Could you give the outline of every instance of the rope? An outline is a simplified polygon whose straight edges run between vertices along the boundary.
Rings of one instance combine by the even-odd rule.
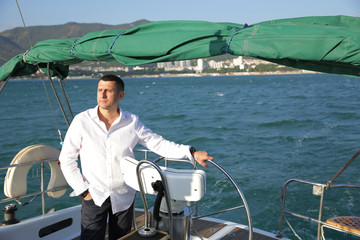
[[[42,84],[43,82],[44,89],[46,93],[48,100],[52,113],[53,117],[55,121],[55,125],[56,124],[60,139],[60,141],[63,141],[59,127],[54,111],[49,95],[45,84],[44,79],[42,79]]]
[[[124,31],[119,34],[117,36],[114,40],[110,47],[109,48],[108,52],[109,52],[110,55],[112,55],[112,54],[111,50],[115,43],[118,38],[126,32],[127,31]]]
[[[43,78],[42,80],[43,86],[49,103],[52,113],[54,119],[58,132],[60,140],[60,144],[62,145],[63,139],[57,120],[56,116],[54,112],[54,110],[49,96],[45,83]],[[49,63],[48,65],[48,75],[49,73]]]
[[[72,57],[75,59],[80,60],[79,58],[74,55],[73,51],[78,40],[79,39],[75,40],[72,47],[70,52]]]
[[[59,126],[57,121],[51,101],[43,79],[42,78],[43,85],[49,102],[54,119],[56,124],[59,136],[61,142],[63,142],[63,140]],[[30,48],[31,49],[33,45],[32,44],[29,33],[24,20],[19,4],[17,0],[16,1],[16,3],[22,20],[24,27],[29,42]],[[26,64],[27,63],[26,59],[26,55],[29,51],[28,49],[23,55],[23,60]],[[72,51],[75,45],[76,41],[75,42],[71,51],[72,56],[76,58],[73,54]],[[31,202],[36,196],[36,194],[30,201],[24,204],[25,205]],[[49,71],[49,63],[48,66],[47,70],[49,75],[50,75]],[[39,65],[37,65],[38,69],[40,69]],[[21,204],[21,203],[19,200],[18,202]]]
[[[32,202],[35,198],[35,197],[39,195],[40,194],[37,194],[33,196],[34,197],[27,202],[23,203],[19,200],[17,199],[14,200],[17,202],[22,206],[25,206]]]
[[[29,33],[28,31],[23,17],[22,14],[20,7],[17,0],[16,1],[16,2],[21,18],[26,32],[26,36],[27,35],[30,47],[31,48],[32,48],[32,44]]]
[[[20,15],[23,23],[27,38],[29,43],[30,49],[32,48],[32,44],[29,33],[24,20],[20,7],[17,0],[16,1],[16,2],[18,9]],[[30,51],[28,49],[23,55],[23,60],[26,64],[27,63],[26,61],[26,57],[25,59],[27,53]]]
[[[230,46],[230,44],[235,34],[241,30],[246,28],[249,27],[248,24],[245,23],[244,27],[242,28],[238,28],[233,32],[227,45],[226,52],[227,54]]]
[[[295,231],[285,216],[285,220],[288,225],[292,231],[295,236],[300,240],[303,240],[301,238]]]
[[[22,58],[24,63],[27,63],[26,59],[26,55],[29,51],[28,49],[23,55],[23,57]]]
[[[325,239],[324,230],[324,225],[322,225],[321,228],[321,234],[322,240],[327,240]]]

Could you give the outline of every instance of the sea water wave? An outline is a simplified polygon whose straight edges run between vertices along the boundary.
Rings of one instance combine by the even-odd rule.
[[[319,122],[317,121],[312,120],[308,119],[304,120],[290,119],[281,119],[283,120],[273,121],[261,123],[257,126],[266,128],[271,127],[287,127],[304,126],[310,124],[319,124]]]
[[[182,78],[133,78],[125,79],[126,96],[120,104],[123,109],[137,114],[146,126],[170,140],[180,143],[192,145],[198,149],[207,150],[236,180],[246,196],[252,215],[253,222],[255,227],[276,233],[279,224],[280,212],[280,188],[290,177],[326,183],[355,152],[359,147],[360,130],[357,126],[360,120],[360,81],[356,78],[323,74],[307,74],[303,75],[240,76]],[[0,97],[0,165],[9,164],[18,151],[29,145],[43,143],[61,149],[56,123],[64,137],[67,127],[55,101],[54,97],[50,94],[52,104],[55,109],[56,120],[54,119],[41,81],[9,81]],[[207,174],[207,194],[201,202],[201,214],[233,206],[237,201],[232,187],[214,167],[205,170]],[[76,114],[96,105],[96,92],[97,80],[89,79],[74,80],[69,79],[66,87],[72,110]],[[331,193],[327,194],[328,200],[334,207],[326,207],[326,217],[336,214],[349,214],[359,216],[360,202],[359,193],[352,191],[340,192],[340,199]],[[316,215],[319,199],[311,194],[311,189],[295,185],[288,197],[289,207],[306,215]],[[292,218],[288,219],[303,239],[313,239],[317,225]],[[338,179],[338,183],[360,184],[358,175],[360,164],[359,159]],[[19,207],[17,215],[20,219],[41,213],[39,201],[33,201],[29,206]],[[218,216],[233,221],[246,221],[244,214],[240,211],[225,213]],[[78,203],[77,198],[70,198],[66,201],[50,200],[56,209],[67,207]],[[327,239],[341,239],[343,235],[332,234],[326,235]],[[289,228],[285,228],[285,236],[295,239]],[[4,179],[6,172],[1,171],[0,178]],[[35,173],[33,180],[39,182]],[[342,206],[337,205],[337,201],[342,201]],[[137,206],[142,207],[139,200]],[[217,188],[217,192],[210,191]]]

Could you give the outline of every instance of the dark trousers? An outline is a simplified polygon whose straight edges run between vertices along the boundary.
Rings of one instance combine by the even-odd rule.
[[[109,240],[117,239],[125,235],[131,231],[134,203],[132,205],[129,209],[115,214],[112,214],[110,198],[108,198],[102,205],[101,207],[96,206],[92,200],[82,200],[81,219],[81,240],[101,240],[105,238],[106,225],[107,221],[107,217],[109,217]]]

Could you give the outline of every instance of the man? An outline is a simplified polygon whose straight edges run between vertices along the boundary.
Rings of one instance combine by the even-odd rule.
[[[76,116],[68,129],[60,156],[61,168],[68,183],[73,189],[75,194],[83,197],[81,216],[81,239],[104,239],[107,217],[109,217],[109,239],[116,239],[130,232],[131,228],[135,194],[135,190],[125,184],[122,173],[125,169],[121,169],[121,163],[125,156],[134,157],[133,148],[139,143],[158,154],[162,156],[174,158],[189,158],[192,163],[196,161],[204,167],[209,167],[204,161],[214,159],[204,151],[197,151],[192,147],[171,142],[154,133],[140,122],[137,116],[131,113],[124,111],[119,107],[119,103],[125,96],[123,80],[114,75],[107,75],[100,78],[98,83],[97,100],[98,104],[95,108],[84,111]],[[81,158],[81,171],[77,164],[79,154]]]

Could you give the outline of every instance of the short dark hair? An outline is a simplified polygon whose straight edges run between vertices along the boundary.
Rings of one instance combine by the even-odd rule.
[[[124,91],[125,88],[123,80],[119,77],[115,75],[105,75],[101,77],[99,81],[101,80],[104,81],[115,81],[116,83],[117,89],[120,91]]]

